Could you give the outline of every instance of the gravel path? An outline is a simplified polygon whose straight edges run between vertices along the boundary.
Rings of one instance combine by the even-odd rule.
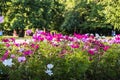
[[[32,41],[32,39],[16,39],[15,41],[16,43],[20,43],[27,42],[28,43]]]

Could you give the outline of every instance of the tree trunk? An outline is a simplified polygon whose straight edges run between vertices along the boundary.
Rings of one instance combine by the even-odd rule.
[[[20,29],[19,32],[18,36],[20,37],[24,37],[25,33],[24,29]]]

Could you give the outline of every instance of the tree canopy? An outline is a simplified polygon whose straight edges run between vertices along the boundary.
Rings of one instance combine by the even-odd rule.
[[[76,32],[79,33],[84,33],[88,32],[92,33],[92,32],[96,33],[102,32],[106,32],[106,30],[119,29],[120,29],[120,6],[120,0],[31,0],[0,0],[0,15],[4,16],[4,23],[2,23],[0,28],[3,29],[7,30],[20,29],[34,29],[38,28],[40,29],[44,29],[44,28],[49,31],[54,30],[58,31],[59,32],[68,33],[68,34]],[[2,27],[3,26],[5,27]]]

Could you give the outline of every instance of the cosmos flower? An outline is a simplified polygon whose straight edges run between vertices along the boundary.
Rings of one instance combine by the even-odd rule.
[[[55,66],[52,64],[48,64],[47,67],[49,69],[51,69]]]
[[[44,72],[46,73],[50,76],[54,74],[53,73],[52,70],[48,69]]]
[[[22,56],[23,57],[18,57],[18,62],[22,62],[26,61],[26,57]]]
[[[5,66],[7,66],[12,67],[13,63],[12,62],[12,58],[8,59],[7,59],[2,62]]]

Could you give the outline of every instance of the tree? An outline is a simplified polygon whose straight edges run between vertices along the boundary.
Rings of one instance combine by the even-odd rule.
[[[104,9],[102,11],[102,15],[106,18],[106,22],[107,24],[111,24],[112,25],[114,29],[120,29],[120,0],[103,0],[100,2],[104,7]]]
[[[100,3],[93,0],[78,0],[80,1],[76,1],[75,6],[72,10],[73,11],[69,11],[66,15],[65,20],[62,26],[61,25],[61,29],[64,29],[64,32],[72,33],[76,32],[81,33],[97,33],[95,32],[99,33],[99,30],[107,28],[108,29],[110,28],[111,30],[111,26],[107,23],[105,23],[105,19],[106,20],[104,16],[100,13],[103,9],[104,8],[103,5],[100,4]]]
[[[5,0],[5,1],[3,0],[0,4],[1,4],[5,3],[3,7],[2,5],[2,14],[3,12],[5,13],[1,15],[5,16],[4,30],[5,29],[12,29],[12,30],[14,29],[19,31],[22,30],[32,28],[36,28],[34,29],[39,28],[41,29],[46,28],[48,30],[55,29],[59,30],[59,26],[61,25],[63,19],[63,15],[62,15],[64,11],[64,5],[63,5],[58,1],[60,0],[31,0],[33,1],[29,0]]]

